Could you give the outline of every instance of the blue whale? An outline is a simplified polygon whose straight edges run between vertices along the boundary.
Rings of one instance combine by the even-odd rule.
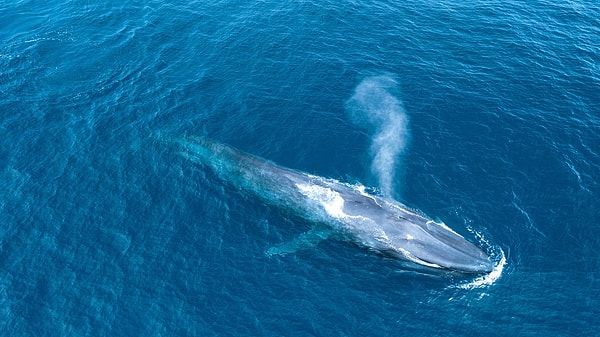
[[[282,167],[272,162],[243,152],[226,145],[203,138],[186,138],[176,140],[182,154],[187,158],[210,168],[221,179],[242,190],[250,193],[275,206],[288,209],[315,224],[313,228],[293,240],[270,248],[266,253],[283,255],[311,247],[333,235],[356,243],[367,248],[415,265],[420,268],[462,273],[477,274],[490,273],[495,265],[484,251],[442,223],[434,221],[394,200],[367,193],[362,186],[356,186]]]

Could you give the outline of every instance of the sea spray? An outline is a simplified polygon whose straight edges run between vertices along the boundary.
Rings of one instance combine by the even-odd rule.
[[[357,86],[352,97],[346,103],[346,108],[353,122],[368,129],[372,137],[370,150],[372,159],[371,170],[377,179],[382,193],[386,196],[391,197],[394,190],[395,173],[397,165],[401,159],[401,154],[405,151],[409,138],[408,119],[401,102],[393,93],[397,91],[398,83],[391,75],[381,75],[366,78]]]

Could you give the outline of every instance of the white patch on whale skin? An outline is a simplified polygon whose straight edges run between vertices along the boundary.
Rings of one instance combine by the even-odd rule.
[[[297,183],[296,186],[303,195],[323,206],[328,215],[338,219],[339,219],[349,216],[343,212],[344,200],[339,193],[327,188],[312,184],[301,184]]]
[[[349,219],[356,219],[369,220],[369,218],[358,215],[350,215],[344,212],[345,199],[341,195],[341,194],[330,188],[310,183],[307,184],[299,183],[294,184],[304,196],[322,206],[328,215],[338,220]],[[324,183],[335,183],[339,184],[340,183],[332,179],[332,181],[320,179],[319,177],[313,177]]]

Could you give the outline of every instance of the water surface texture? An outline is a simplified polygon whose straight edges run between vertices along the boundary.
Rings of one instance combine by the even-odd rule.
[[[470,336],[474,335],[543,336],[592,336],[600,325],[600,8],[588,1],[209,1],[0,1],[0,335],[7,336]],[[290,168],[354,184],[362,183],[373,193],[396,199],[444,223],[488,252],[501,267],[490,281],[429,276],[405,269],[396,261],[347,242],[326,240],[314,248],[283,256],[270,256],[264,252],[311,229],[311,223],[241,191],[181,154],[166,138],[208,137]]]

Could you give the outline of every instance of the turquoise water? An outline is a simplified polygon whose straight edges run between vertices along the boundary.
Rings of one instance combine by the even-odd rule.
[[[0,1],[0,238],[0,334],[8,336],[109,335],[429,336],[466,335],[532,335],[577,336],[597,334],[600,307],[600,198],[600,8],[587,2],[438,2],[346,1],[176,2]],[[432,277],[405,270],[395,261],[346,242],[326,241],[311,249],[281,257],[266,256],[265,251],[310,229],[311,223],[244,193],[183,156],[164,137],[206,136],[294,169],[366,186],[424,212],[489,250],[506,254],[506,262],[497,280],[479,286],[452,279]]]

